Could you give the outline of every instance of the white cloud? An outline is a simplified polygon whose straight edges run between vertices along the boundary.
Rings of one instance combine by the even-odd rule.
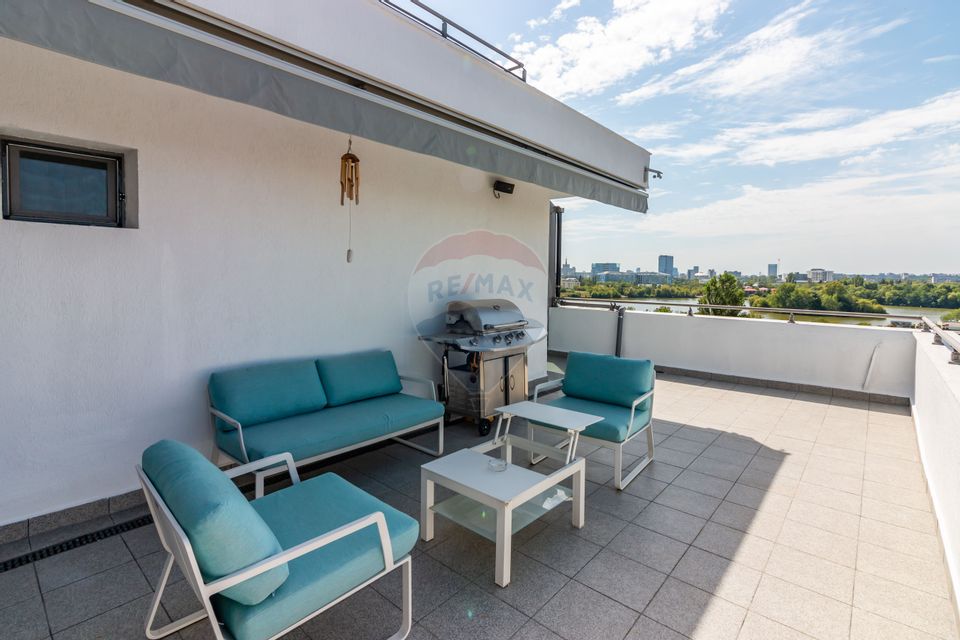
[[[730,162],[747,165],[774,165],[851,156],[857,154],[869,154],[879,147],[897,142],[929,138],[960,131],[960,89],[929,99],[918,106],[868,115],[857,109],[833,108],[798,114],[779,122],[754,123],[723,129],[710,139],[674,146],[652,147],[652,153],[673,158],[681,163],[697,162],[722,155]],[[852,160],[847,164],[857,164]]]
[[[799,82],[820,79],[826,70],[846,64],[860,57],[854,46],[867,39],[876,37],[902,24],[904,20],[896,20],[879,26],[847,28],[831,27],[812,34],[801,34],[801,23],[815,12],[811,0],[806,0],[777,16],[766,25],[748,35],[738,42],[699,62],[682,68],[666,76],[653,78],[637,89],[618,95],[617,102],[621,105],[631,105],[657,96],[678,93],[692,93],[717,98],[748,97],[779,90]]]
[[[541,18],[528,20],[527,23],[528,28],[533,29],[562,19],[567,11],[580,5],[580,0],[561,0],[558,4],[554,6],[551,12],[548,16]]]
[[[642,145],[645,141],[671,139],[680,137],[682,133],[683,122],[671,122],[667,123],[655,123],[637,127],[625,132],[625,134],[640,141]]]
[[[652,252],[660,245],[687,245],[689,249],[676,249],[684,264],[714,265],[719,268],[760,269],[774,255],[783,257],[786,263],[798,269],[822,263],[840,271],[877,271],[898,270],[920,272],[955,270],[955,250],[950,237],[941,230],[955,226],[956,211],[960,210],[960,145],[957,149],[930,153],[923,168],[911,174],[898,172],[893,180],[888,170],[861,177],[835,176],[790,188],[762,188],[746,185],[738,196],[695,206],[646,216],[608,215],[573,218],[564,220],[565,247],[577,260],[579,255],[596,255],[595,247],[603,245],[605,256],[636,255],[636,246],[647,244]],[[953,163],[938,165],[939,160],[953,153]],[[595,248],[588,252],[581,247]]]
[[[524,61],[532,84],[555,97],[562,98],[578,95],[593,95],[631,76],[644,67],[670,59],[676,52],[692,49],[702,42],[716,37],[715,26],[718,19],[728,8],[730,0],[613,0],[613,16],[605,21],[593,16],[579,17],[574,30],[557,37],[555,41],[543,44],[531,41],[520,43],[513,49],[513,55]]]
[[[950,62],[960,60],[960,54],[947,54],[949,55],[944,55],[927,58],[922,61],[926,64],[934,64],[939,63]]]
[[[572,197],[556,199],[551,202],[556,205],[562,207],[566,211],[574,212],[582,210],[591,206],[596,203],[588,199],[577,196],[576,197]]]

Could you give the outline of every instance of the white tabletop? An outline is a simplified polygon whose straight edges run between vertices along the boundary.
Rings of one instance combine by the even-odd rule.
[[[542,424],[570,431],[582,431],[591,425],[602,421],[604,417],[574,411],[530,401],[523,401],[494,409],[496,413],[500,414],[516,416]]]
[[[501,502],[506,503],[524,491],[544,481],[547,476],[521,466],[509,464],[504,471],[495,471],[489,467],[488,462],[494,458],[469,449],[464,449],[422,465],[423,469],[442,477],[458,483]]]

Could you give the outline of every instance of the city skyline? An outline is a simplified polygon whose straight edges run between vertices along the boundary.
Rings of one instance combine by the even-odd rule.
[[[783,271],[797,271],[820,265],[842,272],[946,272],[960,270],[954,235],[960,196],[960,44],[946,35],[960,28],[960,3],[944,0],[908,5],[852,0],[706,0],[695,2],[656,3],[639,0],[491,0],[483,4],[433,0],[431,5],[526,63],[530,83],[651,151],[653,168],[664,171],[664,179],[651,181],[649,214],[639,215],[578,198],[564,201],[564,253],[579,265],[602,259],[654,268],[660,252],[675,255],[682,267],[695,261],[745,272],[764,272],[766,264],[780,257]]]

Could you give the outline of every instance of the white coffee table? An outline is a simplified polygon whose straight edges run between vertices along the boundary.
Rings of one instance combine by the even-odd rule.
[[[439,514],[496,543],[496,560],[495,583],[504,588],[510,583],[512,535],[568,499],[573,499],[572,525],[580,529],[584,524],[585,461],[575,455],[577,433],[603,418],[528,402],[520,402],[496,410],[500,415],[494,439],[472,448],[461,450],[421,466],[421,537],[425,542],[434,538],[434,514]],[[571,435],[566,454],[556,447],[534,442],[509,434],[510,421],[515,415],[566,429]],[[561,467],[549,474],[542,474],[527,467],[512,464],[512,451],[514,447],[555,459],[562,463]],[[438,504],[434,504],[436,483],[458,494]],[[502,460],[507,463],[504,471],[496,471],[489,465],[495,458],[485,454],[499,449]],[[572,476],[572,491],[560,485],[563,481]]]

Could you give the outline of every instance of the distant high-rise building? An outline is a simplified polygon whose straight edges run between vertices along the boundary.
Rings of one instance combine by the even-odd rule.
[[[637,284],[666,284],[670,282],[671,277],[666,274],[659,272],[650,272],[638,271],[635,275]]]
[[[592,263],[591,270],[591,274],[595,276],[601,273],[608,272],[620,272],[620,263]]]
[[[668,279],[672,281],[674,272],[674,257],[670,255],[660,255],[658,261],[658,272],[667,275]]]
[[[696,266],[696,265],[691,268],[687,270],[687,278],[689,279],[693,279],[700,270],[699,266]]]
[[[561,267],[561,278],[576,278],[576,269],[573,265],[572,267],[566,259]]]
[[[830,270],[826,270],[821,268],[812,268],[807,273],[807,278],[810,283],[815,283],[830,282],[834,280],[834,272]]]
[[[767,274],[769,278],[774,279],[778,277],[778,263],[768,263],[768,269]]]
[[[674,279],[675,279],[679,277],[679,271],[678,267],[674,266],[671,274]]]
[[[711,269],[708,270],[708,274],[710,278],[712,278],[716,276],[716,270],[711,268]]]

